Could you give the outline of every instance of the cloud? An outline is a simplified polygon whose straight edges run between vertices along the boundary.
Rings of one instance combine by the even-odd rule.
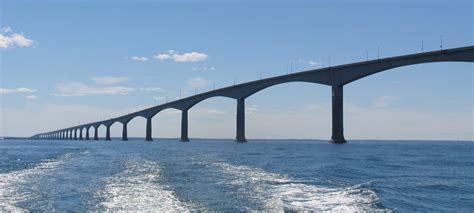
[[[206,87],[212,83],[208,80],[203,78],[197,77],[198,78],[194,78],[187,80],[187,85],[192,88],[201,88]]]
[[[216,70],[216,68],[214,67],[193,67],[192,70],[201,70],[205,71],[212,70]]]
[[[307,63],[312,66],[319,66],[323,64],[322,62],[317,61],[309,60]]]
[[[103,95],[126,95],[136,90],[134,88],[126,87],[115,86],[113,87],[95,87],[86,85],[82,83],[76,82],[67,82],[69,83],[64,83],[60,84],[56,87],[57,93],[51,95],[60,96],[80,96]]]
[[[159,54],[154,57],[157,59],[162,60],[171,59],[171,56],[169,54],[163,53],[165,54]]]
[[[10,26],[5,26],[7,27],[2,27],[0,28],[0,32],[8,33],[13,31],[12,30]]]
[[[378,108],[382,108],[387,107],[395,101],[400,99],[400,98],[396,96],[385,95],[374,101],[373,107]]]
[[[134,56],[130,58],[131,60],[140,61],[146,61],[149,59],[146,57]]]
[[[25,99],[31,100],[35,100],[39,98],[38,96],[32,95],[27,95],[29,96],[25,96]]]
[[[297,60],[295,61],[302,64],[306,64],[312,66],[322,66],[323,64],[323,62],[322,61],[312,60],[308,60],[300,58]]]
[[[166,97],[158,96],[154,96],[153,99],[156,100],[164,100],[165,98]]]
[[[32,93],[37,91],[36,89],[32,89],[23,87],[19,87],[19,88],[10,89],[6,88],[0,88],[0,94],[4,94],[17,93]]]
[[[251,105],[250,107],[246,107],[245,109],[245,113],[248,114],[253,114],[257,112],[258,110],[257,105]]]
[[[224,111],[216,109],[209,109],[204,113],[211,115],[219,115],[226,114]]]
[[[162,92],[166,91],[164,89],[157,87],[142,87],[144,88],[140,88],[140,90],[152,92],[155,91]]]
[[[153,57],[159,60],[166,60],[171,59],[178,63],[183,62],[194,62],[203,61],[207,59],[208,57],[208,55],[203,53],[196,52],[192,52],[181,54],[179,54],[173,50],[169,50],[165,53],[161,53]]]
[[[102,84],[110,85],[111,84],[115,84],[127,81],[129,80],[129,78],[123,77],[104,76],[103,76],[99,77],[91,77],[91,79],[97,83]]]
[[[7,26],[8,27],[4,27],[0,28],[0,49],[9,49],[15,47],[15,46],[20,47],[27,47],[32,45],[36,42],[32,40],[25,37],[23,34],[13,33],[11,28]]]

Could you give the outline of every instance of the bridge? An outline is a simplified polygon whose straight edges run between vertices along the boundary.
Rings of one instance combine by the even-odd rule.
[[[350,83],[373,74],[399,67],[418,64],[437,62],[474,62],[474,46],[465,46],[467,47],[456,48],[392,57],[311,70],[284,75],[258,80],[217,89],[145,109],[118,117],[96,122],[79,125],[49,132],[37,134],[30,139],[80,140],[91,140],[89,133],[90,128],[95,128],[93,140],[99,140],[98,134],[98,130],[101,125],[106,126],[106,135],[105,140],[111,140],[110,133],[110,128],[114,123],[118,122],[123,125],[122,136],[122,140],[128,140],[127,131],[127,125],[134,117],[142,117],[146,119],[146,130],[145,141],[152,141],[152,118],[160,112],[166,109],[173,108],[181,111],[181,141],[189,141],[188,134],[188,110],[201,101],[214,97],[225,97],[235,99],[237,103],[236,118],[236,142],[246,142],[245,131],[245,99],[250,96],[266,88],[280,84],[291,82],[306,82],[326,85],[332,87],[332,134],[330,142],[338,144],[346,143],[343,132],[343,87]],[[83,137],[82,131],[86,129],[86,135]]]

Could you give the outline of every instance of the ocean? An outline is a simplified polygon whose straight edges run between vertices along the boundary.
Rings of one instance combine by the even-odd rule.
[[[205,211],[245,212],[252,211],[309,211],[354,212],[474,212],[474,142],[437,141],[350,141],[346,144],[337,145],[315,140],[251,140],[247,143],[236,143],[231,140],[197,139],[184,143],[174,139],[156,139],[152,142],[146,142],[141,139],[134,139],[124,142],[117,139],[110,141],[58,141],[36,140],[0,140],[0,211],[37,211],[41,212],[62,211],[155,211],[164,212]]]

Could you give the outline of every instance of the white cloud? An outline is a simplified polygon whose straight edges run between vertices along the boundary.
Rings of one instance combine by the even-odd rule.
[[[131,56],[131,60],[140,61],[145,61],[149,59],[146,57],[137,56],[133,56],[132,58]]]
[[[164,89],[157,87],[143,87],[141,88],[140,89],[140,90],[152,92],[155,91],[162,92],[166,91]]]
[[[206,112],[206,114],[213,115],[219,115],[226,114],[224,111],[216,109],[208,109]]]
[[[257,105],[251,105],[250,107],[246,107],[245,109],[245,113],[248,114],[253,114],[257,112],[258,110]]]
[[[99,77],[91,77],[92,80],[96,82],[96,83],[109,85],[110,84],[115,84],[127,81],[129,80],[129,78],[123,77],[104,76],[103,76]]]
[[[324,64],[321,62],[317,61],[309,60],[307,63],[312,66],[318,66]]]
[[[0,28],[0,32],[8,33],[13,31],[12,30],[10,26],[5,26],[7,27],[2,27]]]
[[[32,95],[25,96],[26,99],[31,100],[35,100],[39,98],[38,96],[33,95]]]
[[[173,60],[174,58],[175,62],[192,62],[203,61],[207,59],[208,57],[206,54],[202,53],[194,52],[190,52],[192,53],[185,53],[181,55],[175,54],[173,56]]]
[[[192,52],[181,54],[179,54],[173,50],[169,50],[165,53],[161,53],[153,57],[159,60],[166,60],[171,59],[178,63],[181,62],[194,62],[203,61],[207,59],[208,57],[208,55],[203,53],[196,52]]]
[[[164,100],[165,98],[166,97],[158,96],[154,96],[153,99],[158,100]]]
[[[373,105],[376,108],[382,108],[387,107],[395,101],[400,99],[400,98],[396,96],[384,95],[376,100]]]
[[[163,60],[169,59],[172,57],[168,54],[164,53],[165,54],[159,54],[155,56],[156,59]]]
[[[201,70],[205,71],[212,70],[216,70],[216,68],[214,67],[193,67],[192,70]]]
[[[21,47],[27,47],[32,45],[36,43],[34,41],[30,39],[25,37],[23,34],[13,33],[11,28],[7,26],[8,27],[4,27],[0,28],[0,49],[8,49],[12,48],[16,46]]]
[[[0,88],[0,94],[4,94],[17,93],[32,93],[37,91],[38,90],[23,87],[19,87],[19,88],[10,89],[6,88]]]
[[[208,80],[203,78],[197,77],[198,78],[194,78],[187,80],[187,82],[188,86],[192,88],[201,88],[206,87],[212,83]]]
[[[126,87],[115,86],[113,87],[95,87],[86,85],[82,83],[76,82],[67,82],[69,83],[64,83],[60,84],[56,87],[57,93],[56,93],[52,95],[59,96],[79,96],[102,95],[126,95],[136,90],[134,88]]]

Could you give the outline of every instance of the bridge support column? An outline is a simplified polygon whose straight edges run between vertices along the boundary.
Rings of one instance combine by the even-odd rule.
[[[236,142],[247,142],[246,138],[245,137],[245,98],[240,98],[238,99],[237,100],[237,107],[236,126]]]
[[[181,142],[187,142],[189,141],[188,134],[188,109],[184,109],[186,110],[182,110],[181,128]]]
[[[78,130],[80,131],[79,136],[79,140],[83,140],[83,129],[81,128]]]
[[[337,86],[332,86],[332,136],[330,142],[331,143],[340,144],[347,143],[344,137],[343,132],[343,87],[344,86],[341,85]]]
[[[95,141],[99,140],[98,135],[98,130],[99,126],[95,126],[97,127],[94,127],[94,140],[97,140]]]
[[[106,139],[104,140],[109,141],[111,140],[110,133],[110,125],[108,126],[106,126]]]
[[[122,137],[122,141],[128,141],[127,125],[129,123],[125,123],[123,124]]]
[[[86,127],[86,138],[84,139],[89,140],[90,140],[89,132],[90,128],[90,125],[89,127]]]
[[[74,132],[74,140],[77,140],[77,129],[75,129]]]
[[[152,136],[152,117],[148,117],[150,118],[147,118],[146,131],[146,139],[144,140],[149,141],[153,141]]]

